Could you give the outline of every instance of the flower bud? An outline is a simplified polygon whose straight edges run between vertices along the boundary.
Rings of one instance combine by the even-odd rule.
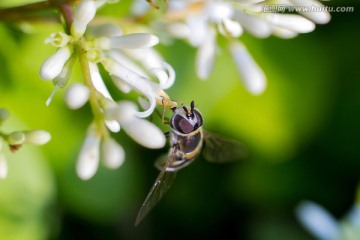
[[[88,88],[82,84],[78,83],[79,84],[73,84],[67,91],[65,97],[65,101],[69,108],[72,109],[78,109],[85,105],[89,98],[90,92]]]
[[[60,48],[42,64],[40,71],[40,76],[45,80],[52,80],[60,74],[65,64],[70,57],[72,53],[72,49],[68,46],[67,46]]]
[[[51,140],[51,136],[49,132],[42,130],[31,130],[33,131],[29,131],[25,132],[25,139],[24,143],[27,143],[37,145],[41,145],[45,144]]]
[[[99,163],[99,158],[100,136],[97,134],[95,125],[91,125],[89,128],[87,135],[81,149],[78,157],[77,162],[76,170],[78,175],[81,179],[86,180],[90,179],[96,173]]]
[[[85,33],[88,23],[95,17],[97,8],[95,2],[91,0],[82,0],[78,5],[75,10],[74,15],[74,19],[71,28],[71,35],[76,38],[80,38]]]
[[[110,138],[108,138],[103,141],[102,145],[102,149],[104,161],[107,167],[112,168],[116,168],[122,165],[125,159],[125,154],[124,150],[121,145],[117,143],[114,139]]]

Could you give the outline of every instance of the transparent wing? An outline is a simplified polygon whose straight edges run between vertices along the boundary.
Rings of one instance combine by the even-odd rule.
[[[171,186],[175,178],[176,174],[176,172],[166,171],[166,170],[171,164],[174,160],[175,156],[175,147],[171,148],[171,149],[166,162],[152,187],[145,200],[141,207],[135,222],[135,226],[137,226],[154,207],[160,200]]]
[[[210,162],[219,163],[226,163],[236,161],[245,158],[247,155],[247,151],[242,143],[236,140],[217,134],[210,132],[204,131],[204,141],[205,145],[202,152],[204,158]]]

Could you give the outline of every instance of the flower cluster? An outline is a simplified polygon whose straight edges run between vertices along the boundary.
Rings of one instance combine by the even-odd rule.
[[[198,49],[196,59],[196,69],[198,77],[202,79],[208,78],[213,66],[218,47],[216,43],[219,35],[225,36],[228,41],[228,48],[237,66],[239,74],[246,88],[253,94],[261,94],[266,87],[266,78],[264,73],[252,57],[243,43],[234,40],[242,35],[244,29],[253,35],[259,38],[265,38],[272,34],[282,38],[291,38],[300,33],[307,33],[313,31],[315,27],[315,23],[322,24],[326,23],[330,20],[330,16],[328,12],[302,12],[300,14],[291,14],[265,11],[270,4],[273,5],[280,4],[285,7],[304,6],[323,6],[315,0],[277,0],[273,1],[257,0],[241,0],[236,1],[222,0],[173,0],[169,2],[166,16],[153,24],[157,29],[170,35],[176,38],[187,39],[191,45]],[[138,0],[134,3],[133,12],[137,14],[144,14],[147,9],[146,5],[143,0]]]
[[[105,1],[83,0],[75,8],[73,14],[73,21],[70,27],[70,35],[62,32],[52,34],[46,41],[59,49],[45,61],[41,67],[40,74],[43,79],[53,81],[55,87],[46,104],[49,104],[57,88],[66,86],[69,80],[72,67],[76,58],[79,59],[85,83],[76,83],[69,87],[64,100],[71,109],[81,108],[88,100],[94,113],[94,121],[90,124],[85,140],[78,156],[77,171],[80,178],[89,180],[96,172],[101,157],[104,161],[105,165],[111,168],[119,167],[123,163],[125,156],[123,148],[111,137],[109,132],[119,132],[121,127],[138,143],[149,148],[162,148],[165,144],[165,136],[157,126],[144,119],[153,113],[157,103],[161,103],[163,97],[167,95],[164,91],[173,85],[175,78],[175,72],[152,47],[160,41],[157,36],[147,33],[134,33],[124,34],[121,28],[114,24],[89,24],[95,16],[97,10]],[[123,93],[129,93],[132,89],[140,94],[141,106],[146,106],[146,110],[140,111],[134,102],[124,100],[116,102],[110,94],[99,71],[100,64],[110,76],[113,84]]]
[[[12,152],[16,151],[24,144],[42,145],[47,143],[51,139],[51,135],[47,131],[41,130],[33,130],[29,131],[14,131],[8,134],[0,131],[0,179],[3,179],[7,177],[8,169],[7,165],[7,161],[5,157],[5,145],[7,144]],[[9,112],[4,108],[0,108],[0,126],[7,120],[9,116]]]
[[[342,220],[338,222],[333,216],[322,207],[312,202],[306,201],[299,205],[297,209],[297,216],[300,221],[305,228],[315,236],[318,240],[338,240],[342,239],[351,240],[355,240],[359,239],[360,233],[360,207],[358,204],[354,206],[346,216]]]

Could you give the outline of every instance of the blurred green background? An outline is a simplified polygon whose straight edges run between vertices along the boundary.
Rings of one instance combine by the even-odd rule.
[[[172,98],[188,104],[193,99],[204,116],[204,128],[242,141],[250,149],[250,156],[241,162],[225,165],[213,165],[201,159],[179,173],[174,184],[160,203],[137,228],[133,226],[138,210],[159,172],[153,166],[154,159],[168,150],[150,150],[140,147],[122,131],[116,138],[124,147],[126,152],[126,163],[115,171],[101,166],[94,178],[88,181],[82,181],[75,175],[75,161],[92,116],[89,105],[77,111],[68,110],[63,101],[64,90],[58,91],[49,107],[45,107],[45,102],[53,88],[52,84],[41,80],[38,73],[42,63],[55,49],[42,43],[51,33],[62,29],[54,24],[0,23],[0,107],[6,107],[11,113],[11,117],[1,129],[8,132],[21,129],[44,129],[52,132],[52,141],[43,147],[25,146],[15,154],[8,155],[9,175],[7,179],[0,182],[0,239],[28,240],[50,239],[219,239],[229,235],[231,239],[269,240],[286,239],[313,239],[300,225],[294,215],[294,208],[303,200],[313,200],[326,208],[336,217],[341,217],[354,203],[360,172],[360,94],[359,61],[360,51],[359,4],[355,1],[333,1],[324,4],[336,6],[355,6],[355,13],[333,13],[331,22],[326,25],[318,25],[315,31],[290,40],[285,40],[272,37],[261,41],[247,34],[240,38],[267,75],[268,87],[262,96],[252,96],[241,84],[235,66],[225,47],[220,51],[211,77],[206,81],[198,80],[195,75],[194,62],[195,50],[184,42],[176,41],[170,46],[156,47],[177,72],[177,81],[168,93]],[[130,1],[123,1],[123,4],[112,5],[102,10],[104,14],[125,14]],[[72,78],[73,82],[82,80],[79,72],[75,71]],[[223,46],[227,42],[220,38],[219,45]]]

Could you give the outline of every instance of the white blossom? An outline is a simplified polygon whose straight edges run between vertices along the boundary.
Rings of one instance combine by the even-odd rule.
[[[174,72],[171,70],[169,70],[170,74],[168,75],[168,79],[162,78],[161,83],[157,84],[149,79],[140,75],[134,71],[125,67],[116,61],[115,61],[110,58],[105,58],[102,63],[105,69],[111,74],[115,76],[123,81],[128,85],[142,94],[148,99],[150,103],[150,108],[143,112],[136,112],[136,115],[143,118],[149,116],[153,111],[156,105],[156,100],[158,97],[158,93],[162,90],[162,86],[169,87],[170,84],[165,83],[169,80],[171,84],[174,80],[175,76],[173,76]],[[170,64],[165,66],[170,69]]]
[[[167,19],[159,23],[155,22],[155,26],[173,36],[179,38],[186,38],[192,46],[198,48],[196,59],[196,70],[197,74],[200,79],[206,79],[210,74],[214,64],[217,47],[217,35],[218,33],[228,38],[237,38],[241,36],[244,29],[257,37],[262,38],[270,36],[272,34],[284,38],[291,38],[296,36],[300,33],[307,33],[313,31],[315,27],[315,23],[326,23],[330,20],[330,16],[328,12],[301,12],[298,14],[279,13],[266,11],[267,7],[279,4],[286,7],[299,6],[314,6],[321,7],[323,5],[315,0],[276,0],[272,1],[256,0],[232,1],[226,0],[210,0],[206,1],[198,0],[174,0],[169,2],[168,7]],[[242,43],[237,44],[241,47],[234,47],[233,40],[229,40],[229,48],[236,62],[241,77],[250,93],[259,94],[263,92],[266,86],[266,79],[265,75],[260,68],[252,58]],[[246,69],[250,66],[250,74],[245,73]],[[236,57],[235,54],[241,54]]]

